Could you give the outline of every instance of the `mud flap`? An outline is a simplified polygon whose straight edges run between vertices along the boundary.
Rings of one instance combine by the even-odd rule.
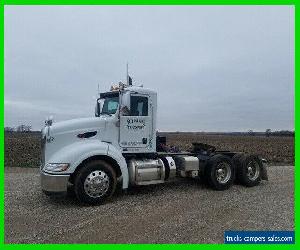
[[[261,159],[262,163],[261,170],[261,179],[264,180],[268,181],[267,166],[267,161],[265,159]]]

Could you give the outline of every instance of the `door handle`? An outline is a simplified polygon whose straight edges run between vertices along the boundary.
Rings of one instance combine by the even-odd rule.
[[[142,141],[143,144],[147,144],[147,138],[143,138]]]

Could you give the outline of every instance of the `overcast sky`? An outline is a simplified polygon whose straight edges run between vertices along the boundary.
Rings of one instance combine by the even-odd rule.
[[[285,129],[294,129],[294,8],[289,6],[114,6],[5,6],[5,126],[15,126],[22,123],[31,124],[37,130],[42,128],[46,116],[53,115],[55,122],[72,118],[93,116],[98,83],[102,92],[107,91],[112,83],[126,80],[126,62],[129,62],[130,73],[135,84],[141,84],[158,92],[158,129],[165,131],[246,131],[250,129],[259,131]]]

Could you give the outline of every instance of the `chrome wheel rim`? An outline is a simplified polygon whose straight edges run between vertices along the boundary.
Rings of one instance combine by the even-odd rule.
[[[107,174],[103,171],[99,170],[94,170],[96,171],[91,172],[86,178],[84,182],[84,189],[87,195],[88,195],[93,198],[96,198],[101,197],[107,193],[109,186],[109,178]]]
[[[247,166],[247,176],[249,180],[254,181],[259,177],[260,171],[259,164],[255,161],[251,161]]]
[[[231,177],[231,171],[230,164],[229,164],[225,162],[222,162],[218,164],[216,170],[216,177],[217,181],[221,184],[226,184],[228,182]]]

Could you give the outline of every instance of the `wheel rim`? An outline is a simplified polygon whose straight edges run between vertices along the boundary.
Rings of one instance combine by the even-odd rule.
[[[250,161],[248,165],[247,166],[247,176],[249,180],[254,181],[259,177],[260,171],[259,164],[255,161]]]
[[[86,178],[84,182],[84,189],[87,195],[88,195],[93,198],[96,198],[101,197],[107,193],[109,186],[109,178],[107,174],[104,171],[98,170],[95,171],[91,172]]]
[[[226,184],[229,180],[231,177],[231,171],[230,164],[226,163],[227,162],[222,162],[217,165],[216,172],[216,177],[217,181],[221,184]]]

